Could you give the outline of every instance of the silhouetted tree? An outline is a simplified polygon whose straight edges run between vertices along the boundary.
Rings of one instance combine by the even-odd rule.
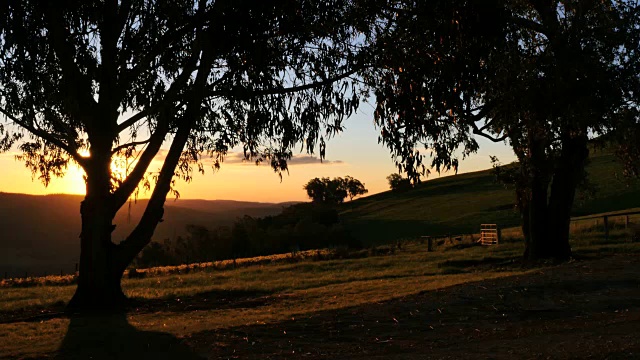
[[[402,177],[400,174],[396,173],[392,173],[386,178],[392,191],[404,191],[409,190],[412,186],[410,179]]]
[[[357,107],[359,94],[350,78],[360,66],[357,40],[369,24],[360,18],[364,13],[347,0],[271,0],[165,1],[161,0],[101,1],[68,1],[4,0],[0,7],[0,111],[13,125],[1,127],[3,150],[17,144],[27,167],[47,186],[53,176],[61,176],[70,163],[77,163],[86,173],[86,196],[81,205],[81,251],[78,288],[69,306],[81,309],[107,310],[122,305],[125,299],[120,284],[122,275],[128,265],[149,242],[163,215],[163,205],[168,194],[174,190],[175,179],[191,180],[194,171],[204,172],[204,159],[210,157],[216,169],[230,150],[241,146],[246,158],[269,162],[276,171],[286,170],[292,147],[303,141],[308,152],[312,152],[322,131],[330,135],[341,129],[341,121]],[[140,221],[131,234],[118,245],[111,240],[115,213],[142,189],[151,190],[150,200]],[[167,150],[157,173],[149,167],[165,143]],[[121,164],[119,171],[113,171],[114,161]]]
[[[303,186],[303,188],[307,193],[308,197],[314,202],[320,203],[325,201],[327,187],[325,183],[331,181],[327,178],[322,179],[318,178],[313,178],[308,183]]]
[[[363,195],[368,193],[368,189],[365,188],[365,184],[361,182],[361,181],[350,176],[345,176],[344,180],[346,183],[346,189],[349,197],[351,201],[358,196]]]
[[[342,203],[348,195],[352,201],[354,197],[365,194],[368,192],[363,183],[353,177],[347,176],[345,178],[337,177],[333,179],[327,178],[316,178],[312,179],[306,184],[303,187],[310,199],[316,203],[335,204]]]
[[[323,178],[323,182],[325,183],[325,189],[324,202],[331,204],[336,204],[344,202],[344,200],[348,195],[346,183],[341,177],[337,177],[331,180],[327,178]]]
[[[508,141],[518,158],[522,180],[517,182],[519,202],[526,205],[522,207],[526,242],[525,257],[532,260],[543,258],[567,259],[572,255],[568,239],[570,215],[577,187],[583,179],[588,153],[588,137],[613,132],[619,134],[638,126],[640,55],[640,7],[635,1],[467,1],[396,1],[379,23],[377,67],[364,77],[376,87],[376,122],[382,129],[380,138],[391,150],[400,169],[413,179],[425,171],[417,144],[424,143],[436,169],[457,169],[458,161],[454,151],[462,146],[464,156],[478,149],[473,134],[497,142]],[[626,136],[622,143],[631,144],[633,136]],[[635,150],[628,146],[631,155]]]

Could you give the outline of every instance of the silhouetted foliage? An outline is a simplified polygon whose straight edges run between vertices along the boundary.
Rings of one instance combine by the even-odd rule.
[[[386,178],[392,191],[396,191],[400,192],[410,190],[413,186],[410,179],[402,177],[399,173],[392,173]]]
[[[162,220],[164,203],[169,192],[176,196],[175,179],[190,181],[195,171],[204,172],[206,159],[216,170],[230,150],[241,147],[245,158],[258,162],[268,161],[276,172],[286,171],[294,147],[303,142],[305,151],[313,153],[320,136],[328,137],[341,130],[342,120],[356,109],[360,95],[351,77],[362,66],[360,37],[368,31],[367,13],[350,0],[182,1],[73,1],[5,0],[0,7],[0,111],[12,125],[0,127],[0,149],[9,150],[13,144],[22,151],[21,160],[46,186],[54,176],[62,176],[71,162],[80,165],[86,174],[86,197],[81,206],[82,223],[79,286],[70,306],[105,310],[125,301],[119,282],[126,267],[149,242],[157,224]],[[135,230],[120,244],[112,243],[113,217],[124,204],[144,189],[152,192],[145,213]],[[163,146],[167,149],[159,170],[149,168]],[[325,146],[322,138],[321,157]]]
[[[342,203],[346,197],[349,197],[352,201],[354,197],[368,193],[368,191],[362,182],[350,176],[346,176],[345,178],[337,177],[333,179],[327,178],[316,178],[312,179],[306,184],[303,187],[309,197],[314,203],[335,204]]]

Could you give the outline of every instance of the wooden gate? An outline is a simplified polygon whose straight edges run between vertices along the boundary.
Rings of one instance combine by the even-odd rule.
[[[499,241],[499,230],[497,224],[481,224],[481,237],[479,241],[481,245],[497,245]]]

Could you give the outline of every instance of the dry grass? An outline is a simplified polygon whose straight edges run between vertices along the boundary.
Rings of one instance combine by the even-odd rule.
[[[426,245],[419,242],[404,242],[401,248],[383,255],[349,259],[316,261],[309,259],[293,262],[282,261],[256,262],[254,266],[221,268],[211,266],[187,273],[171,273],[175,270],[149,270],[147,278],[123,279],[123,287],[127,295],[140,301],[140,308],[127,316],[127,323],[142,331],[159,331],[171,333],[179,338],[201,331],[256,324],[270,324],[313,313],[381,302],[426,291],[445,288],[458,284],[525,273],[530,270],[520,267],[517,262],[523,250],[522,242],[518,235],[518,228],[503,230],[503,243],[498,246],[485,247],[468,244],[443,245],[432,252],[426,252]],[[62,341],[70,323],[67,318],[56,318],[40,322],[17,322],[0,325],[0,336],[4,343],[0,348],[0,357],[43,356],[56,350]],[[60,309],[73,293],[74,285],[57,286],[43,285],[26,288],[3,288],[0,292],[0,314],[31,313],[35,310]],[[625,229],[616,228],[610,232],[610,239],[605,243],[600,233],[583,229],[573,231],[572,242],[576,255],[591,257],[613,252],[621,253],[640,252],[640,244],[631,242]]]

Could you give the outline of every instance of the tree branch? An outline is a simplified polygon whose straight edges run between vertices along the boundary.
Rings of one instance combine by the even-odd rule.
[[[119,25],[125,25],[119,21],[118,12],[118,0],[108,0],[103,2],[103,7],[101,12],[102,18],[99,23],[100,31],[100,65],[98,71],[99,82],[98,99],[98,104],[101,112],[98,116],[102,118],[100,122],[101,126],[95,130],[105,133],[113,133],[113,129],[117,126],[117,111],[123,92],[118,81],[118,40],[122,30]]]
[[[119,265],[124,268],[150,242],[154,232],[164,213],[164,205],[167,195],[171,188],[171,183],[177,166],[192,129],[201,114],[201,104],[205,97],[205,91],[212,61],[211,48],[204,48],[201,62],[203,66],[199,70],[189,95],[189,100],[183,122],[181,122],[162,167],[155,187],[139,223],[127,238],[118,245],[118,255]],[[200,0],[200,6],[204,4],[206,0]],[[198,42],[202,34],[196,38]]]
[[[515,16],[511,18],[511,21],[515,24],[525,28],[542,34],[548,37],[549,37],[549,31],[546,27],[539,23],[535,21],[529,19],[523,18],[516,16]]]
[[[131,173],[113,194],[113,203],[112,214],[115,215],[119,208],[123,206],[136,188],[144,176],[151,162],[158,152],[164,140],[170,129],[169,113],[167,109],[175,109],[170,104],[188,81],[192,74],[198,67],[203,44],[202,39],[204,30],[199,28],[196,35],[195,46],[190,59],[181,73],[174,81],[166,93],[165,98],[149,110],[140,113],[127,120],[118,126],[119,132],[132,125],[137,121],[152,114],[160,109],[160,115],[156,132],[151,136],[149,144]],[[158,203],[152,206],[151,199],[138,226],[128,238],[139,238],[138,228],[142,227],[142,232],[146,235],[145,223],[153,223],[149,237],[143,246],[147,243],[162,215],[156,219]],[[209,75],[212,60],[211,59],[210,48],[206,48],[207,56],[203,55],[201,66],[196,77],[194,86],[203,88]],[[151,197],[163,197],[159,205],[161,212],[169,188],[162,194],[165,185],[159,186],[160,178]],[[167,154],[160,176],[163,180],[165,167],[170,167],[172,162],[167,159],[171,156]],[[205,10],[206,0],[199,0],[199,12],[200,16]],[[178,131],[171,145],[170,152],[176,143],[176,139],[184,126],[179,126]],[[170,181],[173,175],[177,162],[171,168]],[[190,126],[187,131],[187,137],[191,130]],[[184,144],[179,147],[181,153]],[[127,264],[133,259],[127,259]],[[200,102],[204,96],[200,95]],[[197,101],[191,97],[190,101]]]
[[[75,53],[73,46],[66,41],[67,32],[62,22],[62,17],[59,7],[50,1],[47,13],[49,31],[51,32],[51,43],[56,55],[60,60],[60,65],[62,70],[64,83],[67,83],[67,90],[73,98],[77,99],[77,108],[70,108],[68,109],[73,116],[86,125],[92,114],[97,107],[97,104],[93,96],[91,88],[91,80],[81,72],[72,55]]]
[[[149,144],[153,137],[149,137],[148,139],[141,141],[134,141],[127,143],[119,145],[112,150],[112,154],[115,154],[124,149],[141,145]]]
[[[169,119],[162,115],[155,131],[146,142],[149,144],[140,157],[133,170],[113,193],[113,216],[125,204],[127,200],[135,190],[144,176],[149,166],[159,151],[162,144],[169,130]],[[114,148],[118,149],[119,147]]]
[[[256,96],[260,96],[280,94],[288,94],[324,86],[348,77],[356,73],[359,69],[353,69],[346,72],[324,80],[303,85],[284,88],[265,89],[256,91],[244,89],[233,91],[222,91],[214,92],[211,97],[222,95],[244,99]]]
[[[51,133],[37,128],[28,122],[25,121],[14,116],[8,112],[4,108],[0,108],[0,112],[13,122],[28,131],[32,133],[32,134],[45,140],[65,151],[80,165],[83,167],[85,166],[85,159],[78,154],[76,150],[75,145],[66,144],[56,137]]]
[[[162,108],[169,105],[171,102],[176,100],[180,89],[187,82],[191,75],[191,73],[197,69],[197,64],[199,52],[194,52],[190,61],[180,75],[175,80],[167,91],[166,91],[164,99],[146,109],[139,112],[116,126],[116,130],[118,134],[123,131],[132,126],[137,122],[155,113]]]
[[[147,69],[149,63],[151,63],[154,58],[158,56],[161,51],[164,51],[187,34],[202,25],[202,21],[203,15],[201,14],[193,20],[194,26],[185,26],[172,32],[161,38],[153,41],[157,46],[152,50],[148,51],[143,58],[138,61],[138,65],[129,70],[127,70],[122,74],[123,83],[129,82],[134,79]],[[192,22],[184,22],[188,24]]]
[[[489,102],[487,103],[486,103],[481,107],[474,109],[466,111],[465,112],[465,116],[467,116],[469,121],[469,123],[474,123],[479,121],[485,118],[491,110],[493,110],[494,106],[494,102]],[[481,129],[479,130],[485,130],[488,125],[488,124]],[[473,111],[479,111],[477,114],[473,114]]]
[[[497,138],[492,136],[491,135],[486,133],[481,129],[474,123],[470,123],[474,134],[478,135],[497,143],[505,140],[509,137],[507,136],[509,135],[505,134],[502,136]],[[484,126],[483,129],[485,128]]]
[[[147,114],[153,113],[158,109],[160,104],[157,104],[157,105],[141,111],[119,124],[118,123],[117,128],[116,130],[118,134],[123,131],[130,127],[140,120],[141,120],[149,115]]]

